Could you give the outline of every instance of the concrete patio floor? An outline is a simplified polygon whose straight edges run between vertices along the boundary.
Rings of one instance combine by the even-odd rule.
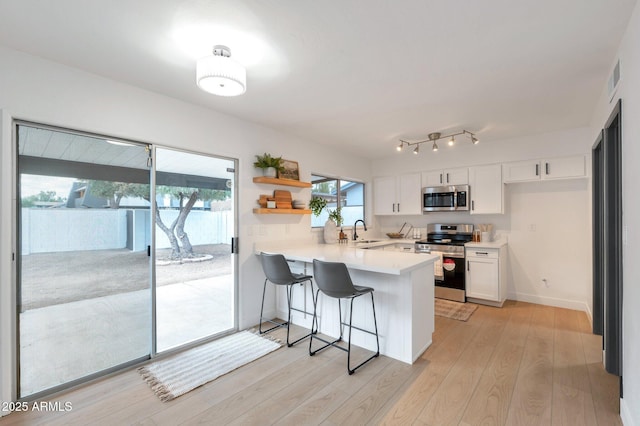
[[[28,310],[20,314],[21,339],[20,344],[20,360],[21,396],[29,395],[150,354],[151,342],[151,316],[150,289],[145,289],[66,303]],[[234,286],[232,274],[213,277],[157,287],[157,337],[158,352],[233,328]]]

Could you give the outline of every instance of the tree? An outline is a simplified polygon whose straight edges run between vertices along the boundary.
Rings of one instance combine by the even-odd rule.
[[[56,191],[40,191],[39,194],[35,195],[28,196],[21,199],[21,207],[32,207],[38,202],[62,202],[66,201],[62,197],[56,196]]]
[[[156,224],[167,236],[170,242],[172,248],[171,259],[178,259],[194,257],[193,248],[187,234],[184,230],[186,220],[197,200],[207,201],[216,200],[223,200],[230,197],[230,191],[226,190],[218,190],[198,188],[175,187],[169,186],[156,186],[156,194],[167,194],[179,201],[179,213],[175,220],[168,226],[162,221],[160,214],[160,209],[156,206]]]
[[[165,224],[161,218],[160,210],[156,201],[156,224],[166,235],[170,243],[172,250],[170,258],[175,260],[194,257],[193,249],[188,236],[184,229],[187,217],[198,200],[206,201],[226,199],[230,197],[230,191],[199,188],[178,187],[158,185],[156,189],[156,195],[169,195],[173,198],[178,200],[179,210],[177,217],[171,224]],[[129,183],[105,181],[89,181],[88,186],[92,194],[109,199],[111,208],[118,208],[123,197],[137,197],[150,201],[150,186],[146,184]]]
[[[118,209],[122,198],[127,197],[141,198],[149,200],[149,184],[128,183],[96,180],[87,181],[87,185],[91,193],[95,196],[102,197],[108,199],[110,208]]]

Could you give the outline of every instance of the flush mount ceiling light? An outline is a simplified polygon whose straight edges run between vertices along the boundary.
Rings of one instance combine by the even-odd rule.
[[[465,130],[447,135],[443,135],[438,132],[428,134],[428,139],[425,140],[415,141],[412,142],[400,139],[400,144],[396,147],[397,151],[402,151],[405,146],[409,147],[416,146],[412,153],[418,154],[419,150],[419,146],[424,143],[432,142],[432,149],[434,152],[438,150],[437,140],[443,139],[450,138],[448,145],[453,146],[455,142],[455,136],[462,135],[467,135],[471,141],[474,145],[479,143],[479,141],[476,137],[475,134],[466,130]]]
[[[213,47],[213,54],[200,59],[197,61],[196,79],[198,87],[207,92],[220,96],[237,96],[246,92],[246,68],[232,59],[229,47],[218,45]]]

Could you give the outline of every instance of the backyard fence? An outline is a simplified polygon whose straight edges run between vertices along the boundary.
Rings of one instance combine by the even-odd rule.
[[[151,244],[150,211],[139,209],[57,209],[23,208],[21,214],[21,254],[60,252],[89,250],[128,249],[135,251],[143,251]],[[234,232],[232,211],[203,211],[197,210],[190,212],[185,223],[185,231],[188,235],[192,245],[229,243]],[[156,248],[170,248],[170,243],[164,232],[157,227],[156,232]],[[178,210],[160,210],[160,215],[164,223],[168,226],[174,221],[178,214]]]

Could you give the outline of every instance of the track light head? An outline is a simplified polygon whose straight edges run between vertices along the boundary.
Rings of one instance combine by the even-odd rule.
[[[401,141],[399,145],[396,148],[397,151],[399,152],[403,150],[403,145],[404,145],[402,141]]]
[[[433,144],[432,149],[435,153],[436,152],[438,151],[438,146],[436,142],[434,140]]]
[[[479,143],[479,141],[476,137],[472,135],[471,139],[473,144],[475,145]]]
[[[419,145],[416,145],[415,149],[413,150],[413,154],[417,155],[419,152]]]
[[[455,142],[455,138],[456,137],[452,136],[448,143],[449,146],[453,146]]]

